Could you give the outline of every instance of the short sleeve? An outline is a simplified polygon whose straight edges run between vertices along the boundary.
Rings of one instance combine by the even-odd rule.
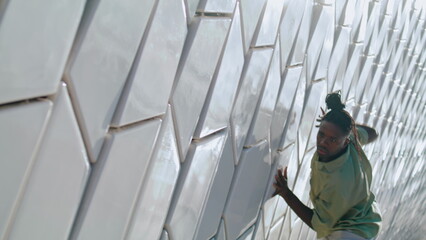
[[[366,130],[361,127],[356,127],[358,135],[359,141],[361,145],[364,145],[368,143],[368,134]]]

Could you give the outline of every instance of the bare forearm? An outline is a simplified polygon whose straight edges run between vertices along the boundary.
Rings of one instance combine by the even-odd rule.
[[[313,210],[311,209],[301,202],[293,192],[289,190],[288,192],[280,194],[284,199],[290,207],[297,215],[304,222],[311,228],[312,228],[312,226],[311,222],[313,214]]]

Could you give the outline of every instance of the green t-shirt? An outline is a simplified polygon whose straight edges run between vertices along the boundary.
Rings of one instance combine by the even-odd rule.
[[[380,227],[381,218],[380,213],[376,205],[374,194],[370,192],[370,187],[372,180],[372,169],[369,161],[362,150],[359,154],[355,146],[356,142],[351,134],[351,140],[345,153],[335,160],[328,162],[320,162],[316,152],[311,162],[311,177],[310,182],[311,186],[310,197],[312,203],[314,207],[313,211],[312,226],[317,233],[318,238],[324,237],[335,231],[349,231],[365,238],[372,238],[376,236]],[[361,128],[357,128],[359,137],[359,141],[362,145],[367,143],[368,135],[366,131]]]

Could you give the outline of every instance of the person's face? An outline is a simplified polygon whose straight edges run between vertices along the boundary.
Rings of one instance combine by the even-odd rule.
[[[329,161],[333,159],[344,150],[349,142],[349,136],[343,133],[341,129],[336,125],[330,122],[326,121],[322,121],[319,128],[317,136],[317,152],[319,156],[322,161]]]

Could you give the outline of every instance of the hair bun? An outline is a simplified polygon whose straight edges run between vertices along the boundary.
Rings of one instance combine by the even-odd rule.
[[[328,109],[335,110],[342,110],[346,107],[345,106],[341,101],[341,98],[340,91],[336,92],[334,92],[327,95],[326,100],[326,104]]]

